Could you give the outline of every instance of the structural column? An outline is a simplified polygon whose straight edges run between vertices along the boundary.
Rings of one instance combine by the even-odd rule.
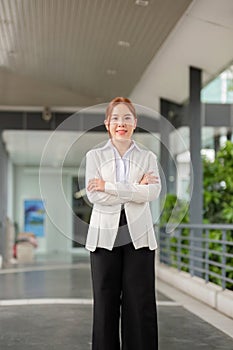
[[[169,121],[169,114],[172,110],[170,104],[170,102],[166,100],[161,98],[160,101],[160,112],[161,116],[160,121],[160,160],[161,166],[163,170],[167,188],[167,193],[176,193],[176,168],[174,167],[173,160],[171,156],[170,143],[170,136],[172,125]]]
[[[0,254],[2,257],[4,263],[6,252],[6,228],[7,206],[7,184],[8,186],[7,179],[8,157],[6,150],[1,138],[2,138],[1,131],[0,129]]]
[[[190,66],[189,86],[190,90],[189,115],[190,137],[190,151],[191,159],[193,170],[193,190],[190,194],[190,224],[202,224],[203,216],[203,174],[201,154],[202,143],[201,136],[202,125],[201,110],[201,70]],[[201,273],[198,269],[202,269],[202,262],[197,260],[193,260],[193,264],[191,267],[191,273],[201,277]],[[194,229],[191,234],[194,238],[202,237],[202,230],[198,229]],[[198,258],[202,258],[202,253],[197,250],[193,250],[192,253],[193,257]],[[191,246],[201,248],[201,242],[197,242],[194,240],[191,244]]]

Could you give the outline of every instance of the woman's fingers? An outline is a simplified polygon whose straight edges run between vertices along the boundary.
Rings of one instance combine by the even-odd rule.
[[[159,183],[159,177],[151,174],[154,172],[149,172],[144,175],[147,183],[149,184],[158,183]]]
[[[153,174],[153,171],[151,171],[146,173],[145,173],[142,178],[139,184],[154,184],[159,183],[159,177],[155,175],[151,175]]]
[[[87,189],[90,191],[93,191],[98,190],[98,181],[97,183],[96,179],[93,179],[89,180],[89,181]]]
[[[88,183],[87,190],[91,192],[96,191],[104,191],[105,185],[105,181],[104,181],[101,179],[93,178],[95,179],[90,179]]]
[[[92,178],[94,179],[90,179],[88,183],[87,190],[91,192],[96,191],[105,191],[105,181],[102,180],[102,179]],[[154,184],[159,183],[159,177],[151,174],[154,172],[152,171],[149,172],[144,174],[139,184],[143,185],[150,184]]]

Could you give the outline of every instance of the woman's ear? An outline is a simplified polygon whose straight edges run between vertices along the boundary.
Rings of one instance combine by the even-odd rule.
[[[135,118],[134,125],[134,131],[136,129],[137,125],[137,118]]]
[[[104,122],[106,129],[109,130],[108,122],[105,118]]]

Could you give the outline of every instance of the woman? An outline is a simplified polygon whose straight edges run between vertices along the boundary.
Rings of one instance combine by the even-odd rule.
[[[102,147],[90,150],[86,156],[86,188],[87,196],[93,207],[86,243],[86,248],[90,251],[91,267],[94,301],[94,312],[92,340],[92,350],[120,350],[119,327],[119,321],[121,318],[121,341],[123,350],[158,350],[157,317],[155,295],[155,281],[154,266],[155,250],[157,246],[150,209],[149,202],[159,197],[161,186],[156,156],[153,152],[140,148],[131,138],[138,122],[135,109],[129,98],[117,97],[110,102],[106,110],[105,126],[110,136],[109,141]]]

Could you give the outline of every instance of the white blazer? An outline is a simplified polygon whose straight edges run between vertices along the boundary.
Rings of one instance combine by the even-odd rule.
[[[124,204],[129,232],[135,249],[147,246],[152,250],[156,249],[158,245],[156,239],[149,202],[158,198],[161,190],[161,183],[157,163],[157,157],[152,151],[140,148],[136,143],[129,156],[129,172],[128,183],[124,183],[116,182],[116,165],[114,151],[110,144],[110,139],[104,146],[90,150],[86,155],[86,193],[89,200],[93,205],[85,248],[91,251],[95,251],[96,247],[101,246],[112,251],[118,230],[121,210],[121,204]],[[94,192],[88,192],[87,187],[89,180],[95,178],[102,178],[105,182],[105,192],[96,191]],[[140,185],[139,182],[146,172],[153,171],[154,175],[158,176],[159,184]]]

